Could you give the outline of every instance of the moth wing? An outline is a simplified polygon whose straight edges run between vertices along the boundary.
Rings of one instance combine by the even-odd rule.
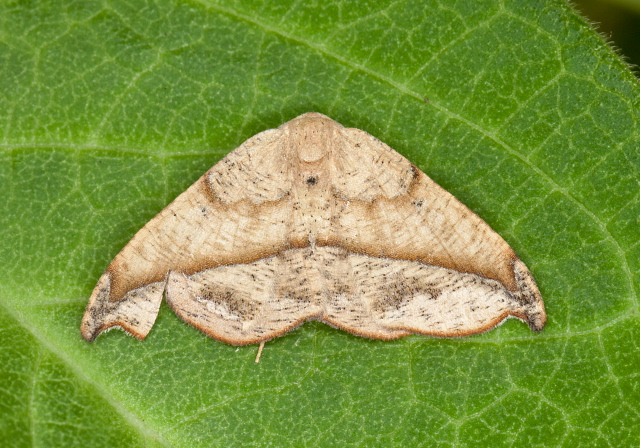
[[[326,240],[355,254],[364,254],[375,258],[414,262],[495,281],[511,294],[511,299],[519,308],[509,314],[524,319],[534,331],[539,331],[545,326],[546,316],[541,295],[530,272],[504,239],[484,221],[448,192],[395,151],[362,131],[345,128],[348,142],[357,142],[358,146],[350,146],[341,153],[336,154],[335,166],[346,172],[362,172],[364,166],[372,175],[367,177],[360,174],[363,180],[357,190],[343,186],[340,180],[336,188],[339,192],[336,206],[337,224],[333,233]],[[381,171],[396,173],[391,178],[375,174]]]
[[[140,339],[146,337],[157,317],[168,274],[172,271],[190,274],[225,264],[247,263],[268,257],[282,250],[287,240],[291,204],[287,195],[291,187],[291,178],[286,165],[277,160],[283,152],[273,147],[279,144],[280,130],[274,129],[258,134],[230,153],[144,226],[114,259],[100,279],[91,296],[81,326],[82,335],[88,341],[94,340],[102,331],[117,325]],[[261,170],[276,167],[283,172],[269,179],[267,188],[263,182],[257,186],[251,181]]]
[[[184,274],[171,272],[167,286],[166,300],[180,318],[217,340],[236,345],[242,345],[269,340],[298,326],[306,320],[316,318],[322,314],[324,306],[322,293],[310,286],[309,278],[315,271],[309,265],[313,256],[309,248],[284,251],[278,255],[246,264],[238,264],[210,269],[188,276]]]

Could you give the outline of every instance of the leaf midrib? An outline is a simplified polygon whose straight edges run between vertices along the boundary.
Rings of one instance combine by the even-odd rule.
[[[77,378],[81,381],[92,386],[96,393],[118,413],[131,427],[136,429],[143,440],[148,440],[152,439],[157,441],[162,445],[170,448],[175,447],[162,437],[161,433],[147,424],[119,402],[102,384],[87,376],[76,362],[68,356],[66,352],[62,351],[38,330],[37,326],[33,325],[30,321],[24,319],[21,313],[16,312],[13,308],[6,305],[7,300],[0,300],[0,308],[5,312],[23,328],[29,332],[40,344],[40,348],[44,348],[59,359],[73,374]],[[29,402],[29,417],[31,424],[30,430],[32,437],[35,423],[33,416],[33,402]],[[34,371],[33,386],[31,392],[32,395],[38,380]],[[43,354],[38,354],[40,359]]]

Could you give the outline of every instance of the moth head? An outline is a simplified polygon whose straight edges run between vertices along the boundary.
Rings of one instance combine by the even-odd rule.
[[[301,162],[310,164],[319,162],[328,154],[332,152],[332,145],[335,139],[330,137],[336,134],[339,130],[337,123],[324,115],[317,113],[307,113],[287,123],[287,130],[289,133],[289,143],[291,152],[296,154]]]

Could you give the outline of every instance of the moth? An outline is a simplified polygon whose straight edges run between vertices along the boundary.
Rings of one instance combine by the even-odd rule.
[[[318,320],[359,336],[391,340],[414,333],[443,337],[465,336],[489,330],[511,316],[525,321],[533,331],[541,331],[547,321],[543,301],[531,273],[506,242],[480,218],[396,151],[362,130],[347,128],[320,113],[306,113],[278,127],[256,134],[226,156],[142,228],[112,261],[92,292],[81,326],[82,337],[91,342],[107,328],[120,327],[139,339],[145,338],[154,324],[163,297],[180,318],[214,339],[236,345],[259,343],[277,337],[309,320]]]

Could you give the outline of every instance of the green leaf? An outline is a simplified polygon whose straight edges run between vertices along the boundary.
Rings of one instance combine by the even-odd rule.
[[[290,446],[639,446],[640,368],[638,294],[640,285],[639,86],[629,69],[581,17],[562,1],[285,1],[33,1],[0,4],[0,444],[20,446]],[[257,347],[234,347],[211,340],[179,320],[165,305],[149,337],[143,343],[114,330],[91,344],[82,341],[78,328],[88,298],[102,271],[138,229],[224,155],[247,138],[310,110],[325,113],[344,125],[361,128],[390,144],[481,216],[508,241],[534,273],[546,303],[550,323],[539,335],[514,319],[490,333],[451,341],[417,336],[390,342],[362,339],[318,323],[309,323],[267,344],[259,365],[253,363]]]

